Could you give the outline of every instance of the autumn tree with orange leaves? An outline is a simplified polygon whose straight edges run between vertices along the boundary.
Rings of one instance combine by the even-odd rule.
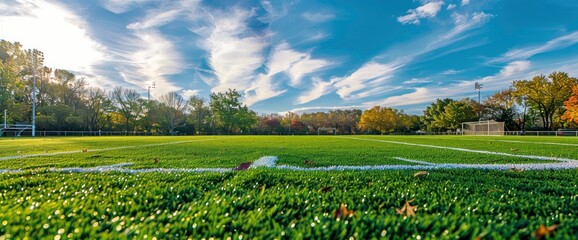
[[[568,99],[568,100],[564,102],[564,107],[566,111],[564,115],[563,114],[562,119],[568,122],[572,122],[578,124],[578,86],[574,86],[572,90],[572,94]]]

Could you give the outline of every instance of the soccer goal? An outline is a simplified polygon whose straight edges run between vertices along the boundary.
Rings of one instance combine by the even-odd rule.
[[[325,134],[329,134],[336,135],[337,131],[336,132],[336,128],[323,127],[319,127],[321,128],[318,128],[318,135]]]
[[[504,122],[499,122],[492,120],[485,120],[487,121],[470,122],[466,122],[462,123],[462,135],[504,135],[504,131],[505,127]]]

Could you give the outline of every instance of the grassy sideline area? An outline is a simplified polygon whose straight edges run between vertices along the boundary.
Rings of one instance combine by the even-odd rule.
[[[20,169],[25,171],[14,173],[0,173],[0,239],[37,238],[62,239],[66,238],[163,239],[172,238],[211,239],[285,239],[289,238],[364,239],[382,238],[393,239],[468,239],[535,238],[538,227],[558,225],[549,238],[572,239],[578,232],[578,170],[508,171],[465,169],[434,169],[424,176],[414,177],[415,170],[358,171],[293,171],[267,168],[219,173],[178,173],[156,172],[135,174],[114,172],[94,173],[53,173],[50,168],[91,167],[122,163],[134,163],[130,168],[183,168],[214,167],[233,168],[241,163],[254,161],[263,156],[278,156],[278,164],[304,167],[340,165],[360,165],[413,164],[396,158],[403,158],[435,163],[531,163],[544,161],[520,156],[534,156],[578,159],[578,139],[570,137],[508,137],[426,136],[197,136],[191,137],[92,137],[70,138],[0,138],[0,169]],[[411,200],[410,206],[418,206],[414,216],[400,215],[395,211]],[[343,203],[351,212],[335,218],[335,213]],[[503,153],[507,155],[494,155],[486,152]]]

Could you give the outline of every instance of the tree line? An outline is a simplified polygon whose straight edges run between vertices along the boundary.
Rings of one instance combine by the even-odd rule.
[[[54,69],[44,65],[43,53],[24,49],[21,44],[0,40],[0,114],[3,119],[4,109],[8,111],[7,119],[9,123],[31,123],[32,107],[32,75],[36,64],[36,123],[38,131],[108,131],[143,132],[155,134],[306,134],[326,130],[340,134],[381,133],[424,131],[455,131],[460,128],[462,122],[490,119],[505,122],[506,129],[511,131],[528,130],[552,130],[558,128],[575,128],[578,124],[578,80],[563,72],[554,72],[546,76],[540,75],[528,80],[514,80],[509,88],[495,93],[480,102],[468,98],[457,100],[448,98],[438,99],[426,108],[422,115],[408,114],[401,110],[384,106],[375,106],[364,111],[357,109],[346,109],[298,114],[291,112],[283,114],[257,114],[242,103],[242,95],[232,88],[225,92],[211,93],[209,100],[195,95],[186,100],[176,92],[169,92],[153,100],[145,99],[136,90],[122,87],[107,90],[88,85],[86,80],[66,70]]]

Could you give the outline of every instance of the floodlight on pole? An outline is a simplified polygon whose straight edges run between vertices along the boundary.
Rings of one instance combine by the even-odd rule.
[[[150,100],[150,90],[151,88],[155,88],[155,82],[152,82],[152,84],[147,85],[148,91],[147,90],[148,95],[146,96],[148,96],[148,100]]]
[[[35,137],[36,124],[36,79],[37,59],[37,51],[35,48],[33,51],[33,65],[34,63],[33,70],[33,79],[32,98],[32,137]]]
[[[481,100],[480,95],[481,89],[483,85],[478,83],[479,82],[475,82],[475,90],[478,90],[478,103],[482,104],[481,103]]]

